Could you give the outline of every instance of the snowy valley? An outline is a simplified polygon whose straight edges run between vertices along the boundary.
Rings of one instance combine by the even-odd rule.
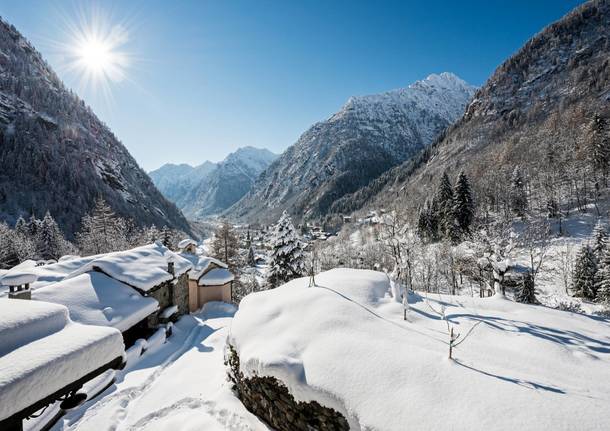
[[[281,154],[249,146],[238,148],[219,163],[165,164],[147,175],[104,123],[60,79],[14,26],[0,21],[0,431],[240,430],[245,431],[554,430],[606,431],[610,429],[610,68],[610,0],[590,0],[540,31],[511,56],[478,89],[452,73],[432,74],[401,89],[349,98],[337,113],[313,125]]]

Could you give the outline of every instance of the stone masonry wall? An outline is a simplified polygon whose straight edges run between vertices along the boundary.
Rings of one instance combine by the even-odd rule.
[[[181,315],[189,313],[189,298],[188,277],[188,273],[184,273],[172,282],[174,284],[173,289],[173,304],[178,306],[178,313]]]
[[[173,280],[163,283],[160,287],[149,293],[149,296],[155,299],[159,302],[159,309],[160,311],[169,306],[174,305],[178,306],[178,315],[188,314],[189,310],[188,299],[189,294],[188,285],[188,275],[186,273]],[[158,312],[148,318],[148,326],[152,328],[159,324]]]
[[[233,347],[229,346],[228,354],[229,376],[234,384],[237,395],[247,409],[277,430],[282,431],[310,431],[314,430],[329,431],[338,431],[349,430],[348,422],[342,414],[331,408],[325,407],[315,401],[307,402],[297,402],[282,382],[272,377],[261,377],[245,378],[240,371],[238,354]]]

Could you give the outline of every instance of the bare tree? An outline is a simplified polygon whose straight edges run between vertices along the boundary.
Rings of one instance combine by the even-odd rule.
[[[550,242],[550,228],[549,223],[543,220],[541,221],[531,221],[526,224],[525,228],[519,237],[518,244],[527,251],[528,255],[529,270],[535,287],[536,277],[548,253]]]

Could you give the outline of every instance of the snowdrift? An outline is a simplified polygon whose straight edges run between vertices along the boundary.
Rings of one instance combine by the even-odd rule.
[[[308,278],[294,280],[276,289],[248,295],[241,303],[228,340],[238,351],[242,372],[247,376],[273,376],[284,382],[296,399],[303,401],[315,400],[344,414],[353,429],[395,430],[414,429],[498,430],[581,429],[610,429],[610,390],[610,320],[492,298],[483,298],[411,295],[407,322],[402,320],[402,305],[391,297],[389,280],[384,273],[363,270],[335,269],[316,276],[317,287],[308,287]],[[454,350],[454,360],[448,360],[448,324],[439,314],[444,308],[447,321],[463,336],[476,325],[466,340]]]
[[[1,299],[0,304],[0,345],[2,350],[0,358],[0,420],[7,418],[85,376],[103,366],[124,355],[124,347],[121,333],[113,328],[83,325],[70,321],[66,306],[41,302],[12,299]]]

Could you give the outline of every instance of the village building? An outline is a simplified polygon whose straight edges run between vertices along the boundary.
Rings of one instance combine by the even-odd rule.
[[[189,238],[185,239],[184,239],[178,243],[178,246],[179,252],[183,253],[196,254],[197,247],[197,243],[193,240]]]
[[[114,327],[121,331],[128,347],[138,338],[147,336],[160,324],[176,320],[180,316],[189,312],[188,271],[193,267],[190,262],[157,242],[130,250],[61,261],[51,265],[37,266],[31,261],[25,262],[4,274],[0,283],[9,288],[8,296],[51,302],[67,306],[74,321],[81,323]]]
[[[212,257],[206,256],[200,256],[183,253],[180,256],[191,261],[193,267],[188,274],[189,302],[189,311],[193,312],[199,309],[207,302],[216,301],[232,302],[232,296],[234,276],[228,269],[226,264]]]

